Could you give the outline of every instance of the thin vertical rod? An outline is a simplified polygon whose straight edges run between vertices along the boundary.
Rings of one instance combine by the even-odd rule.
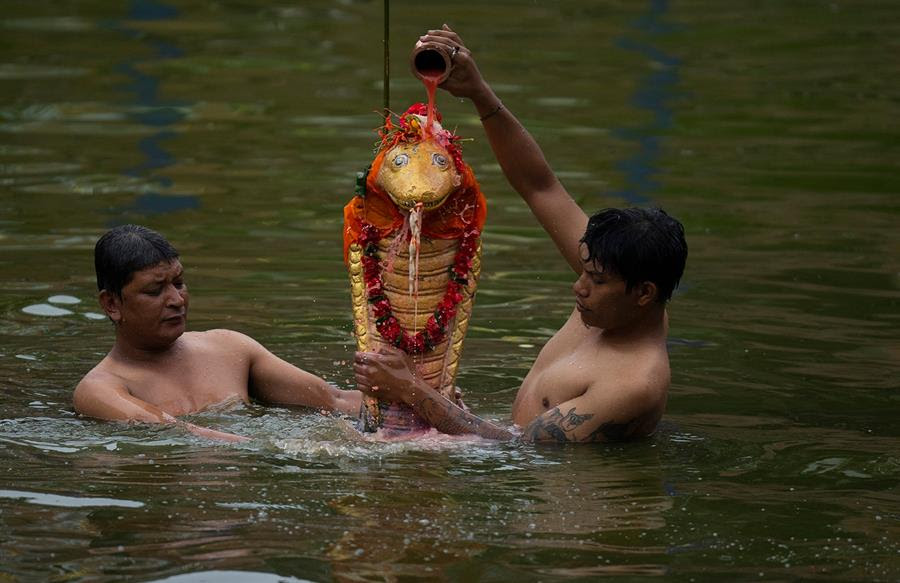
[[[384,11],[383,56],[384,65],[383,82],[383,91],[384,113],[386,117],[389,115],[390,105],[390,47],[389,49],[390,33],[389,19],[390,15],[390,0],[383,0]]]

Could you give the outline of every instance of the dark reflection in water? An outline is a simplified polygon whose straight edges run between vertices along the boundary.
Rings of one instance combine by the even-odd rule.
[[[623,172],[625,185],[622,190],[610,194],[622,198],[632,205],[645,205],[651,202],[651,193],[659,189],[660,184],[654,177],[662,171],[659,166],[661,133],[669,129],[672,124],[673,112],[668,102],[674,97],[674,88],[678,81],[679,59],[652,44],[653,39],[671,32],[673,27],[663,19],[668,12],[668,0],[650,0],[647,12],[632,23],[633,35],[620,37],[614,42],[617,47],[641,55],[647,59],[647,72],[640,79],[639,84],[631,99],[632,106],[651,113],[651,120],[642,126],[626,128],[617,128],[613,130],[614,135],[636,145],[638,151],[615,165]]]
[[[173,185],[172,179],[156,172],[177,163],[175,156],[164,148],[164,143],[177,135],[172,128],[185,117],[183,110],[189,103],[166,101],[160,98],[160,79],[143,71],[141,66],[162,60],[182,58],[184,53],[179,47],[146,31],[129,27],[126,22],[114,22],[110,26],[124,35],[152,50],[152,56],[146,58],[126,60],[115,66],[115,70],[132,81],[124,89],[134,96],[135,110],[129,115],[132,119],[153,129],[153,134],[138,141],[138,148],[145,158],[141,164],[125,170],[123,174],[133,177],[142,177],[163,188],[170,189]],[[118,209],[119,215],[166,213],[200,207],[200,200],[196,195],[174,194],[151,191],[139,194],[132,205]],[[168,4],[152,0],[132,0],[128,19],[139,22],[176,20],[179,15],[177,8]]]

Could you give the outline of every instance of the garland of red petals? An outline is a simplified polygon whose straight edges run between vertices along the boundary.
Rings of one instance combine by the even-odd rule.
[[[468,281],[468,277],[477,248],[480,232],[473,228],[463,233],[453,264],[449,270],[450,276],[445,293],[432,315],[428,319],[423,330],[413,335],[406,331],[394,315],[390,301],[385,293],[378,256],[378,243],[381,238],[379,230],[371,224],[364,223],[358,242],[363,249],[362,265],[367,297],[372,306],[376,322],[376,328],[383,338],[393,345],[411,355],[420,354],[433,349],[446,335],[448,326],[457,313],[457,307],[463,297],[462,292]]]

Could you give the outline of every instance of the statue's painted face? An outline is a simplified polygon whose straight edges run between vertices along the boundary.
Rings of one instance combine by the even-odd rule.
[[[426,210],[438,208],[461,183],[461,177],[455,168],[448,151],[433,140],[429,139],[415,144],[399,144],[387,152],[377,177],[377,182],[397,205],[407,210],[414,208],[420,201]]]

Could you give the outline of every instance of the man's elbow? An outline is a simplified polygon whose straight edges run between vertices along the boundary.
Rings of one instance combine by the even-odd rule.
[[[80,383],[75,389],[72,397],[74,409],[78,414],[89,417],[97,417],[94,411],[95,409],[96,398],[90,387]]]

